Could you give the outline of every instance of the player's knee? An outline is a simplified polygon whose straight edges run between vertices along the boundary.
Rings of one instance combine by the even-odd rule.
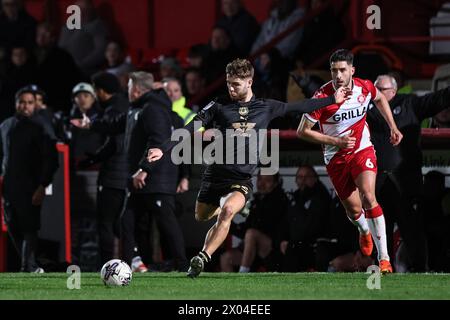
[[[353,206],[347,209],[347,213],[348,217],[354,220],[359,217],[362,211],[362,207],[360,206]]]
[[[376,198],[374,193],[370,191],[367,191],[363,193],[363,199],[365,204],[370,206],[372,204],[376,202]]]
[[[219,222],[226,222],[231,223],[231,219],[232,220],[234,215],[233,211],[230,207],[226,206],[224,207],[223,207],[219,215]]]

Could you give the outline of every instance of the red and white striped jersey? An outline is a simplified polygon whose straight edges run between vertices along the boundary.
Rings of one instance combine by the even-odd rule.
[[[327,145],[323,145],[325,164],[328,164],[334,156],[347,155],[352,153],[356,153],[368,147],[372,146],[369,129],[366,120],[366,116],[369,106],[370,101],[376,98],[377,90],[371,81],[357,78],[353,78],[353,82],[352,97],[343,103],[339,104],[330,105],[326,107],[305,115],[307,119],[314,123],[319,123],[321,133],[335,137],[340,137],[350,135],[356,138],[356,144],[354,149],[340,149],[336,146]],[[314,98],[323,98],[334,94],[335,90],[333,82],[331,80],[315,93]]]

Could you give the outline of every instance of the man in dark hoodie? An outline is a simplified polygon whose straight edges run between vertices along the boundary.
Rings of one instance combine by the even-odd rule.
[[[128,161],[127,155],[123,148],[124,140],[124,133],[120,134],[107,136],[104,144],[91,156],[78,164],[82,168],[87,168],[97,163],[102,163],[100,167],[98,179],[97,202],[97,216],[101,265],[114,258],[114,240],[115,236],[119,237],[119,232],[118,223],[125,208],[127,193],[127,186],[129,174]],[[104,111],[102,117],[106,121],[126,113],[128,109],[129,105],[128,99],[120,92],[120,85],[119,81],[115,75],[105,72],[101,72],[92,76],[92,81],[96,95],[101,106]]]
[[[129,171],[131,178],[130,188],[131,194],[122,223],[123,260],[130,263],[134,257],[140,255],[136,252],[135,231],[134,221],[147,214],[154,217],[161,232],[166,238],[175,266],[178,270],[184,270],[187,266],[183,234],[175,215],[175,199],[178,177],[178,167],[167,157],[149,170],[146,166],[141,165],[146,163],[147,148],[158,147],[171,138],[174,120],[171,110],[172,104],[164,89],[154,90],[154,79],[152,74],[144,72],[136,72],[130,74],[129,88],[128,92],[131,105],[128,113],[108,120],[100,119],[91,122],[78,119],[71,121],[75,126],[109,134],[117,134],[125,132],[124,149],[128,155]],[[138,248],[142,250],[147,248]]]

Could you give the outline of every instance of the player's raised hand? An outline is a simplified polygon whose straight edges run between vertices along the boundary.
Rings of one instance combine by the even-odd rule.
[[[148,151],[147,159],[149,163],[156,161],[158,161],[163,155],[163,154],[162,150],[157,148],[153,148]]]
[[[334,95],[337,104],[340,104],[351,98],[352,93],[352,91],[350,88],[346,87],[341,87],[337,89]]]
[[[399,128],[394,128],[390,130],[392,131],[391,132],[390,141],[393,146],[398,146],[402,140],[403,139],[403,135],[402,134],[398,129]]]

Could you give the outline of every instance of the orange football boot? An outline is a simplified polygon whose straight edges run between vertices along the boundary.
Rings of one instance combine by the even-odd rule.
[[[371,233],[369,233],[366,235],[360,234],[359,241],[360,249],[363,255],[366,256],[371,256],[373,249],[373,242],[372,238]]]
[[[379,263],[380,272],[383,274],[393,273],[393,269],[389,261],[387,260],[380,260]]]

